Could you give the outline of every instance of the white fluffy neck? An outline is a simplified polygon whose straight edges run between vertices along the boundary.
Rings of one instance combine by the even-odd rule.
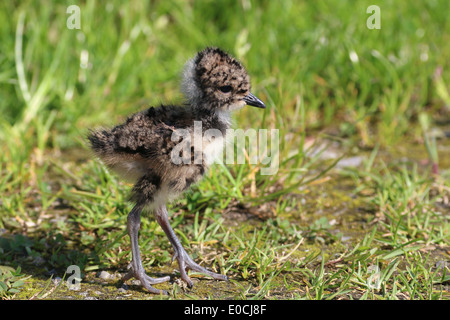
[[[215,112],[215,113],[218,117],[219,121],[225,124],[229,127],[231,126],[232,122],[231,114],[230,111],[221,109],[217,109]]]
[[[202,94],[199,88],[197,87],[195,79],[195,66],[194,59],[190,59],[185,65],[182,78],[181,86],[181,90],[187,100],[190,104],[195,105],[201,100]]]
[[[184,68],[181,85],[181,90],[189,104],[194,107],[201,105],[202,94],[196,83],[195,74],[195,65],[194,58],[187,61]],[[230,111],[234,108],[230,108],[230,110],[220,109],[216,109],[215,113],[220,121],[230,127],[232,123],[231,115]],[[239,106],[240,109],[243,106]]]

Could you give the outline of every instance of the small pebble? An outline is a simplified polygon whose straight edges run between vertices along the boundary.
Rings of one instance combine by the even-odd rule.
[[[43,265],[46,261],[40,256],[36,256],[38,257],[34,258],[33,263],[35,266],[39,266]]]
[[[448,263],[450,262],[444,261],[440,260],[442,261],[438,261],[435,263],[435,267],[439,269],[440,268],[444,268],[449,266],[450,264]]]
[[[140,280],[134,279],[128,282],[131,283],[131,284],[136,286],[140,286],[141,284]]]
[[[127,293],[127,289],[126,289],[122,287],[118,289],[118,292],[123,294]]]
[[[338,168],[357,167],[358,166],[363,162],[364,158],[363,156],[356,156],[352,157],[346,158],[340,160],[336,165],[337,169]]]
[[[102,279],[105,280],[107,280],[111,278],[111,274],[109,272],[105,271],[101,271],[97,276]]]

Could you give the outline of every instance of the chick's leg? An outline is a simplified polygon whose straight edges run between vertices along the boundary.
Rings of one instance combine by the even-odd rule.
[[[174,255],[173,259],[177,259],[179,266],[182,280],[186,282],[190,288],[194,285],[186,272],[186,269],[190,269],[210,276],[215,279],[220,280],[228,280],[228,278],[224,275],[212,272],[194,262],[187,253],[182,246],[180,242],[175,233],[171,227],[169,222],[167,210],[165,205],[157,209],[155,213],[157,221],[169,239],[174,249]]]
[[[142,286],[150,292],[159,294],[160,293],[167,294],[167,292],[163,290],[156,289],[150,285],[164,282],[170,280],[169,276],[158,278],[153,278],[146,275],[141,259],[139,248],[138,235],[140,227],[140,215],[142,211],[143,207],[142,205],[136,205],[131,211],[128,216],[127,220],[127,224],[128,232],[131,242],[132,256],[131,269],[123,278],[123,282],[133,277],[140,280]]]

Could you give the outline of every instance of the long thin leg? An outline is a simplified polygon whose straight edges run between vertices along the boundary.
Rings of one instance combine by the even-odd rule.
[[[144,288],[153,293],[162,293],[167,294],[167,292],[163,290],[159,290],[152,287],[151,284],[155,284],[164,282],[170,280],[169,276],[158,278],[152,278],[145,274],[140,255],[138,239],[138,235],[140,227],[140,215],[142,211],[143,207],[142,205],[135,205],[129,214],[127,220],[127,226],[129,235],[131,242],[132,256],[131,269],[123,278],[123,282],[133,277],[139,280]]]
[[[185,251],[175,233],[171,227],[169,222],[167,210],[165,205],[160,208],[156,210],[155,214],[157,221],[160,225],[169,239],[173,247],[175,252],[174,259],[176,258],[178,262],[182,279],[187,283],[190,288],[193,284],[186,272],[186,268],[208,275],[218,280],[229,280],[225,275],[215,273],[210,271],[194,262]]]

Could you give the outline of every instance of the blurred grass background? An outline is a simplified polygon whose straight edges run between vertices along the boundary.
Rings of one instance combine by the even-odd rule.
[[[115,120],[145,104],[155,105],[163,101],[175,101],[179,98],[177,78],[185,61],[208,44],[223,47],[240,58],[250,71],[255,89],[277,113],[278,121],[287,127],[299,130],[298,118],[292,116],[299,95],[306,106],[306,123],[308,127],[320,127],[336,123],[336,116],[340,116],[341,128],[348,131],[365,129],[366,123],[374,125],[366,143],[376,140],[388,143],[405,133],[419,112],[427,110],[432,114],[439,112],[448,101],[448,94],[439,92],[434,75],[438,69],[442,70],[441,79],[448,85],[450,41],[447,13],[449,4],[445,1],[427,1],[414,4],[395,1],[381,2],[381,30],[371,30],[366,27],[368,1],[317,1],[313,3],[290,1],[275,3],[268,1],[202,1],[198,2],[180,1],[130,3],[89,1],[81,4],[81,30],[66,28],[68,1],[9,1],[1,4],[1,75],[0,107],[3,127],[16,126],[26,127],[31,137],[21,142],[27,146],[39,144],[60,148],[79,145],[77,138],[86,127]],[[43,131],[52,132],[43,137]]]
[[[448,1],[319,1],[150,1],[146,2],[100,1],[1,1],[0,6],[0,190],[1,197],[0,228],[13,233],[30,233],[35,230],[65,234],[67,242],[80,241],[87,245],[97,237],[106,241],[96,243],[97,250],[106,244],[115,247],[124,231],[124,215],[127,211],[126,189],[90,158],[85,148],[84,136],[88,128],[112,125],[124,119],[126,115],[153,105],[180,101],[179,78],[184,62],[206,46],[219,46],[238,57],[247,68],[251,76],[254,93],[269,105],[265,113],[244,109],[235,115],[237,127],[280,128],[280,173],[275,177],[256,176],[252,166],[220,167],[182,204],[196,214],[200,211],[215,212],[208,201],[218,198],[220,211],[236,199],[239,203],[275,201],[280,212],[293,205],[290,193],[320,178],[327,167],[306,156],[305,138],[325,131],[355,150],[371,150],[375,148],[397,148],[406,138],[423,144],[424,130],[438,122],[448,124],[450,100],[450,23],[448,17],[450,6]],[[366,8],[375,3],[381,10],[381,29],[368,30]],[[81,8],[81,30],[67,28],[67,7],[74,4]],[[49,222],[57,210],[69,212],[69,218]],[[114,253],[121,257],[108,257],[110,265],[128,260],[124,253]],[[6,261],[14,261],[15,253],[10,247],[6,252]],[[448,241],[447,235],[435,235],[436,242]],[[377,190],[384,180],[372,175]],[[53,256],[53,267],[66,264]],[[104,234],[109,228],[118,229],[117,233]],[[75,232],[72,223],[84,226]],[[169,260],[166,253],[158,262]],[[448,161],[440,158],[445,170]],[[396,235],[393,248],[399,243]],[[397,223],[393,217],[390,228]],[[100,263],[82,261],[87,265]]]

